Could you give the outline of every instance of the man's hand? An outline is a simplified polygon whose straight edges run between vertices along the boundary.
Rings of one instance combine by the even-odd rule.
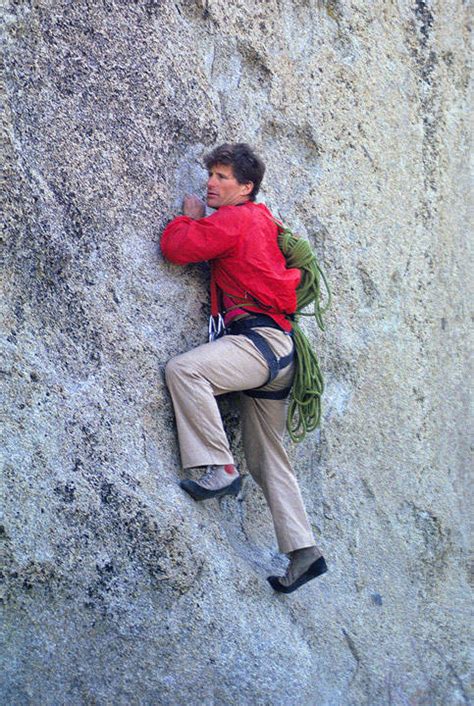
[[[193,219],[199,219],[205,216],[205,205],[203,201],[196,196],[191,194],[187,194],[184,196],[183,207],[183,211],[184,215],[189,217]]]

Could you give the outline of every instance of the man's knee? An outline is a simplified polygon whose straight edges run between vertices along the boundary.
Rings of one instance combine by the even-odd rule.
[[[165,370],[165,378],[168,386],[172,385],[174,381],[183,379],[192,375],[193,371],[192,367],[187,359],[185,354],[181,354],[170,359],[166,365]]]
[[[180,355],[170,359],[166,365],[165,370],[165,379],[168,386],[170,386],[176,378],[180,376],[180,370],[181,366],[179,361]]]

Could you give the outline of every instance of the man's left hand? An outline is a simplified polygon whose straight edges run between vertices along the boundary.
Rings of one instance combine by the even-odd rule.
[[[184,196],[183,207],[183,211],[184,215],[189,217],[193,219],[199,219],[205,216],[205,205],[203,201],[196,196],[192,194],[187,194]]]

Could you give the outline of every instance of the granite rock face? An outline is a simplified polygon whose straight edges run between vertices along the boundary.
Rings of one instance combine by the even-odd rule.
[[[2,581],[5,645],[1,652],[2,702],[8,706],[76,704],[301,704],[307,706],[460,705],[469,704],[468,621],[468,292],[469,10],[462,0],[364,3],[359,0],[269,0],[265,2],[210,0],[20,0],[4,4],[5,146],[7,185],[5,196],[2,383],[4,391]],[[322,429],[290,451],[312,523],[331,571],[289,597],[274,595],[264,577],[284,568],[263,496],[250,478],[240,498],[196,504],[176,486],[181,472],[172,410],[162,374],[168,358],[205,340],[208,303],[206,265],[177,268],[164,262],[157,247],[163,226],[178,210],[183,191],[203,191],[202,155],[218,142],[239,140],[251,142],[267,161],[262,199],[315,245],[332,285],[335,300],[322,335],[307,327],[321,358],[326,384]],[[224,419],[243,471],[236,400],[223,400]]]

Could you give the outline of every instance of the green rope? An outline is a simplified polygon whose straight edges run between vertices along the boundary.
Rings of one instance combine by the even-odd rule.
[[[295,376],[290,397],[287,418],[287,428],[291,438],[295,442],[302,441],[307,433],[316,429],[320,422],[321,414],[321,398],[324,388],[324,382],[317,357],[299,323],[299,316],[313,316],[319,328],[324,331],[323,315],[331,304],[331,293],[328,282],[308,241],[296,236],[286,227],[277,224],[279,229],[278,244],[286,260],[288,268],[299,268],[302,274],[300,283],[296,291],[297,299],[297,308],[293,325],[296,360]],[[326,305],[321,305],[321,282],[323,282],[327,293]],[[302,311],[310,304],[314,304],[311,312]]]

